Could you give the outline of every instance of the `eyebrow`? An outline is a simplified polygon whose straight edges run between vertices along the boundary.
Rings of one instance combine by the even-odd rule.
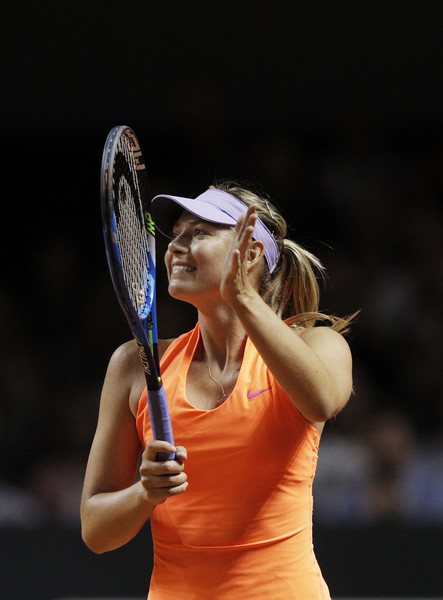
[[[200,224],[203,224],[211,226],[215,226],[218,224],[210,222],[198,217],[194,219],[186,220],[184,224],[189,224],[193,226]],[[179,218],[172,226],[172,231],[175,227],[179,227],[182,224]]]

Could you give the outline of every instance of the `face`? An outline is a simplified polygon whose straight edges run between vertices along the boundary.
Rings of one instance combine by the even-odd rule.
[[[234,233],[234,229],[230,226],[214,224],[203,220],[185,210],[173,227],[173,238],[168,247],[165,258],[169,282],[169,293],[175,298],[190,302],[196,306],[204,302],[211,302],[220,301],[220,285],[223,267],[226,255],[231,245]]]

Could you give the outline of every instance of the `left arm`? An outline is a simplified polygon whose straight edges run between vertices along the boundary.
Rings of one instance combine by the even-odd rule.
[[[255,220],[255,209],[251,207],[244,218],[239,220],[231,250],[227,257],[221,287],[222,296],[232,307],[248,335],[269,368],[304,417],[311,422],[324,422],[339,412],[346,405],[352,390],[352,360],[348,344],[340,334],[326,327],[307,328],[298,333],[284,323],[262,299],[251,282],[254,269],[258,268],[257,251],[250,253],[251,245],[258,244],[252,241],[252,233]]]

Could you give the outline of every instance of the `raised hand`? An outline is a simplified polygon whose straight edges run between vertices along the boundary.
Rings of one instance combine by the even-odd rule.
[[[256,209],[256,205],[251,205],[248,209],[246,213],[239,218],[236,226],[231,246],[226,256],[221,282],[220,289],[221,295],[227,302],[232,303],[241,296],[252,292],[254,288],[248,276],[250,265],[250,253],[253,242],[253,234],[255,223],[257,219]]]

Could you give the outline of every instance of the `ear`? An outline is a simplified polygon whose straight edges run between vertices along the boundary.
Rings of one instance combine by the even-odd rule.
[[[256,240],[252,240],[249,247],[248,252],[248,272],[256,268],[260,262],[261,259],[264,255],[264,244],[261,242]]]

